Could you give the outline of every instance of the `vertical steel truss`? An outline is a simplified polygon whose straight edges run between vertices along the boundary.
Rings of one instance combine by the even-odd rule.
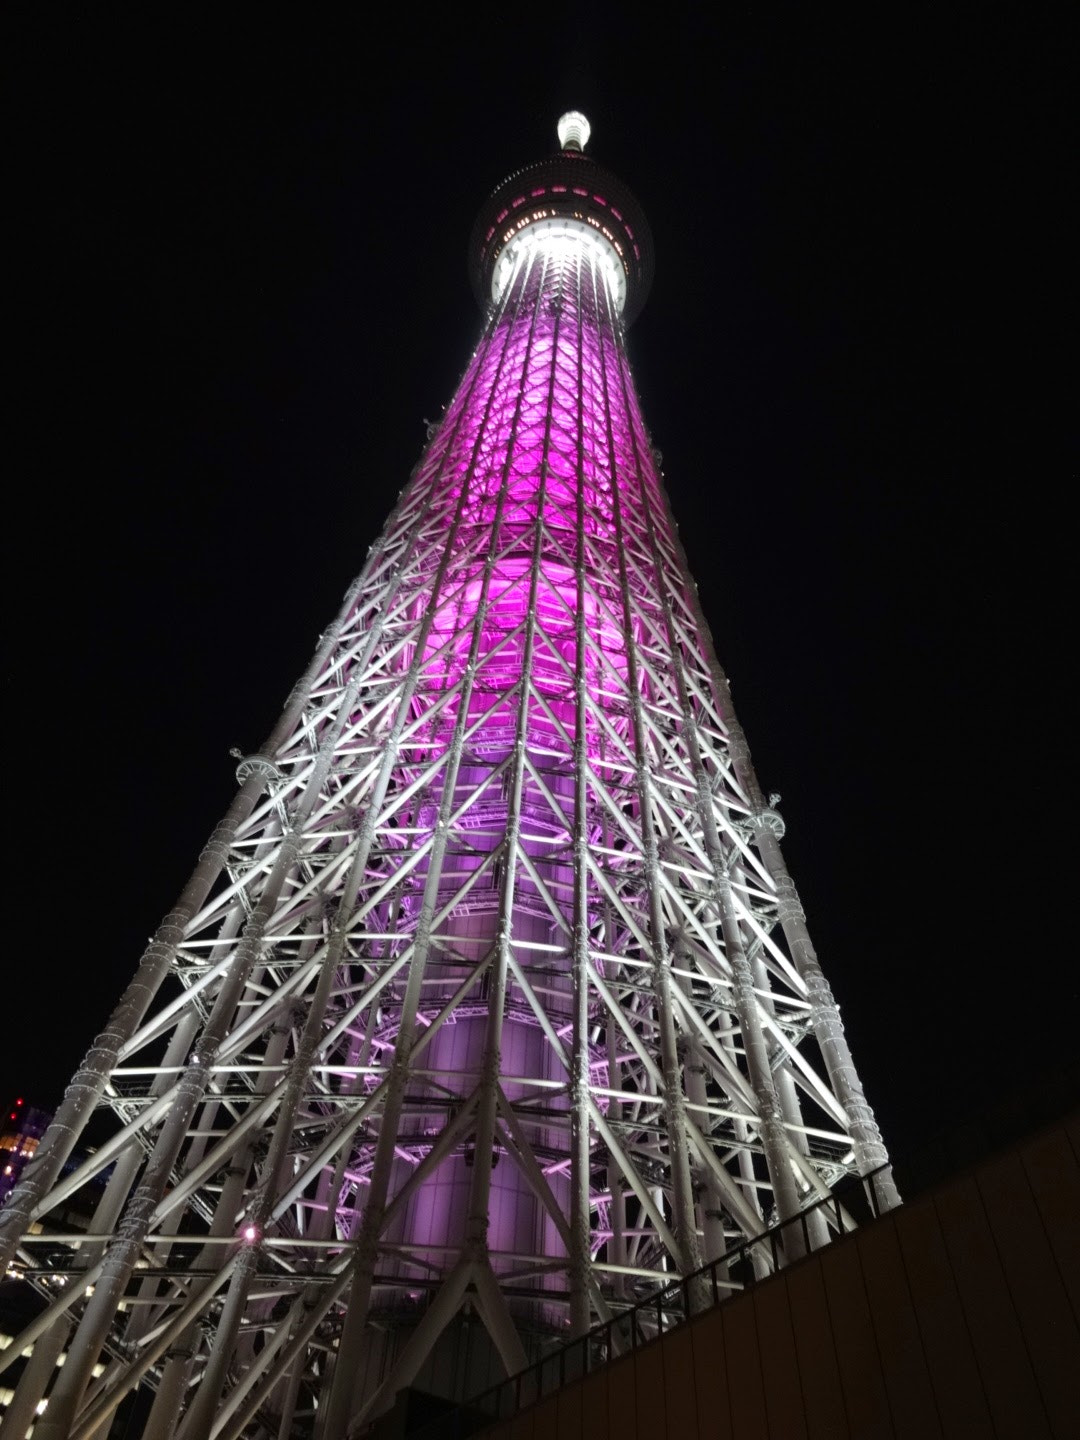
[[[521,1367],[545,1334],[566,1337],[823,1195],[842,1174],[875,1170],[886,1158],[778,846],[783,824],[760,792],[665,501],[596,242],[570,232],[523,244],[454,400],[267,746],[239,764],[240,791],[85,1064],[3,1220],[8,1262],[38,1288],[46,1308],[0,1363],[37,1344],[12,1406],[22,1425],[48,1393],[36,1437],[103,1436],[119,1401],[142,1382],[157,1390],[148,1436],[341,1435],[412,1378],[463,1304],[478,1314],[507,1370]],[[104,1108],[116,1117],[115,1135],[67,1171],[89,1118]],[[90,1234],[63,1234],[71,1197],[98,1181]],[[896,1201],[886,1173],[878,1201]]]

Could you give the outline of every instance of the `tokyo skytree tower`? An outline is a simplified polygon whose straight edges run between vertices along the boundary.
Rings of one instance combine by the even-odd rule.
[[[781,852],[782,820],[759,786],[677,536],[624,348],[624,330],[645,303],[653,264],[648,222],[626,187],[584,155],[589,123],[575,112],[559,121],[560,152],[507,178],[482,208],[469,249],[483,332],[458,387],[378,540],[261,750],[238,763],[239,790],[69,1088],[54,1122],[0,1218],[7,1272],[34,1290],[26,1328],[0,1356],[15,1385],[4,1434],[59,1440],[105,1437],[122,1400],[145,1386],[143,1434],[155,1440],[353,1434],[408,1385],[461,1399],[819,1201],[846,1175],[870,1175],[879,1208],[898,1203],[886,1155]],[[754,1259],[763,1268],[793,1260],[848,1222],[841,1206],[818,1206]]]

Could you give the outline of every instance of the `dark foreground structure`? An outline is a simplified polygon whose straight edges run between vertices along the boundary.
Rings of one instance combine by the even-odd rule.
[[[1080,1125],[1079,1113],[862,1227],[840,1241],[649,1342],[627,1330],[625,1352],[578,1379],[563,1380],[554,1364],[543,1374],[534,1372],[417,1431],[417,1440],[447,1440],[471,1434],[485,1440],[809,1440],[816,1436],[855,1440],[943,1437],[947,1440],[1072,1440],[1080,1431]],[[403,1433],[403,1413],[385,1420],[377,1440]],[[561,1373],[583,1365],[582,1356],[566,1351]],[[529,1398],[539,1390],[544,1398],[517,1408],[519,1395]],[[508,1418],[494,1425],[484,1416],[500,1412]]]

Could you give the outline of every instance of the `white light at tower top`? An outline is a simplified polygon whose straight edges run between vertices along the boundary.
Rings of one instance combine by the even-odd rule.
[[[590,137],[591,127],[585,115],[576,111],[563,113],[557,124],[557,132],[560,145],[563,150],[583,151]]]
[[[566,263],[571,261],[573,252],[582,251],[595,260],[597,276],[603,279],[609,290],[617,313],[622,313],[626,304],[627,290],[626,273],[620,257],[609,239],[581,220],[569,217],[552,216],[530,224],[511,239],[502,252],[492,274],[491,293],[493,301],[499,301],[518,268],[529,263],[530,252],[538,248],[545,250],[550,261]]]

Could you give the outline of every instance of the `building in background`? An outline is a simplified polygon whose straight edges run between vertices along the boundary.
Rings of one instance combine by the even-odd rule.
[[[0,1136],[0,1205],[15,1187],[23,1170],[36,1151],[52,1117],[49,1111],[26,1104],[24,1097],[16,1097],[7,1108]]]

